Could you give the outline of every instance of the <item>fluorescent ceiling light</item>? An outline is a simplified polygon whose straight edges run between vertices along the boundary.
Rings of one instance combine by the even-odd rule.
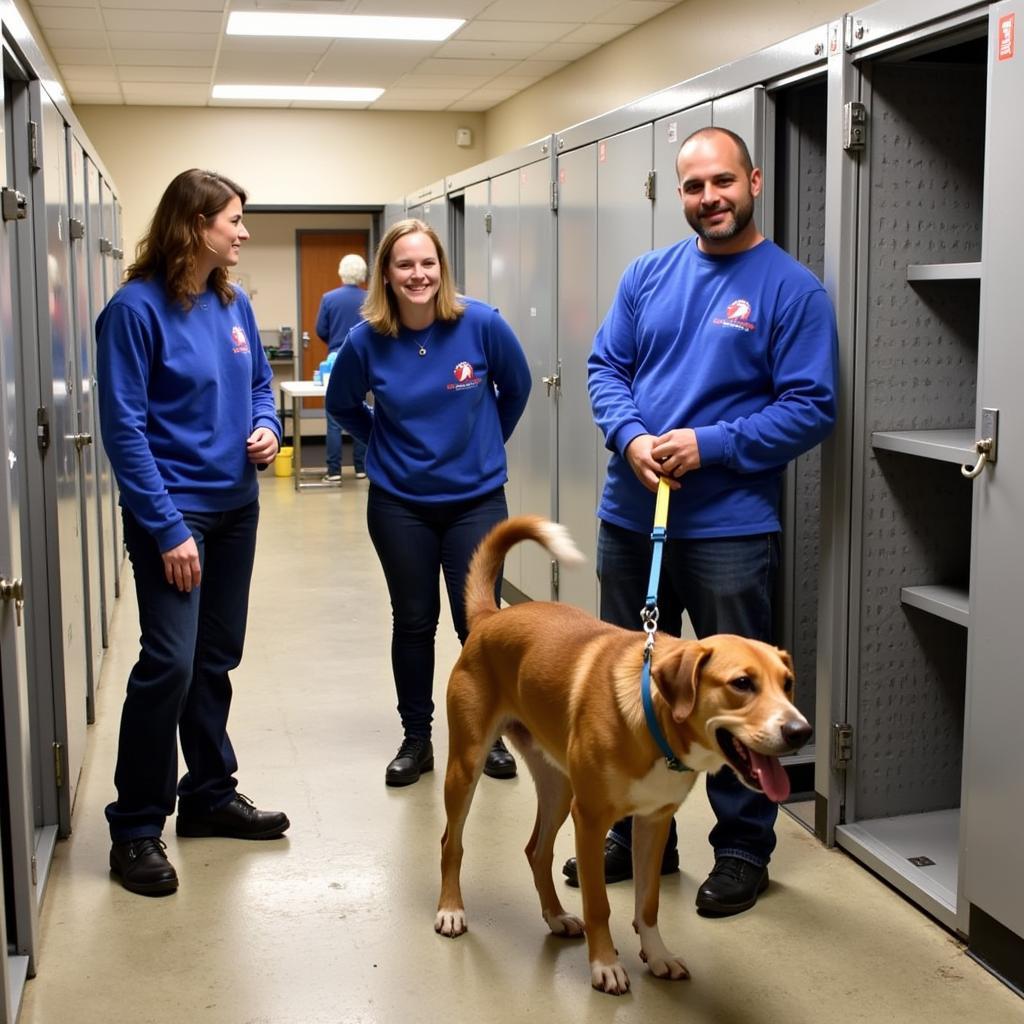
[[[229,15],[226,34],[241,35],[345,38],[438,41],[446,39],[466,22],[462,19],[345,15],[327,15],[296,13],[234,11]]]
[[[330,87],[274,85],[231,85],[223,84],[213,86],[212,95],[213,99],[237,99],[330,102],[372,102],[381,96],[384,90],[380,88],[358,87]]]

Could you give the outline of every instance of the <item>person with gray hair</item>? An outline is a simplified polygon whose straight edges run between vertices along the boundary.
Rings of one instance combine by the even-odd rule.
[[[362,319],[361,308],[366,294],[362,287],[367,279],[367,263],[361,255],[351,253],[344,256],[339,263],[338,273],[342,286],[323,294],[316,324],[316,332],[328,347],[328,353],[335,352],[340,348],[350,329]],[[327,412],[326,455],[327,470],[323,480],[329,483],[340,483],[342,458],[342,426]],[[357,479],[365,479],[366,445],[353,437],[353,459]]]

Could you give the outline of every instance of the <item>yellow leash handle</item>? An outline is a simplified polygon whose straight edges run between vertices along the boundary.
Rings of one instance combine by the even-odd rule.
[[[671,493],[668,478],[660,477],[656,500],[655,514],[653,524],[655,528],[659,527],[664,528],[667,524],[669,497]]]

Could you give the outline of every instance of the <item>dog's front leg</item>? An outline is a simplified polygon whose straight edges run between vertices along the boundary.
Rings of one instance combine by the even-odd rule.
[[[588,817],[581,812],[577,801],[574,801],[572,810],[575,829],[577,864],[583,907],[583,914],[590,962],[592,986],[602,992],[618,995],[629,991],[628,974],[620,962],[609,929],[610,911],[604,877],[604,845],[606,832],[610,821]]]
[[[635,883],[635,906],[634,927],[640,937],[641,943],[640,957],[655,976],[672,980],[682,980],[690,977],[689,972],[681,957],[670,952],[664,944],[657,925],[660,889],[660,867],[672,817],[671,812],[657,816],[634,817],[632,837],[632,849]]]

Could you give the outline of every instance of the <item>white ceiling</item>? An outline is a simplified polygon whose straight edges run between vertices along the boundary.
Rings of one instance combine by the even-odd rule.
[[[681,0],[26,0],[45,38],[73,104],[216,106],[341,107],[348,109],[484,111],[672,7]],[[436,43],[226,36],[225,27],[231,10],[253,10],[462,18],[467,23],[447,41]],[[372,104],[211,100],[213,84],[271,84],[379,87],[386,91]]]

